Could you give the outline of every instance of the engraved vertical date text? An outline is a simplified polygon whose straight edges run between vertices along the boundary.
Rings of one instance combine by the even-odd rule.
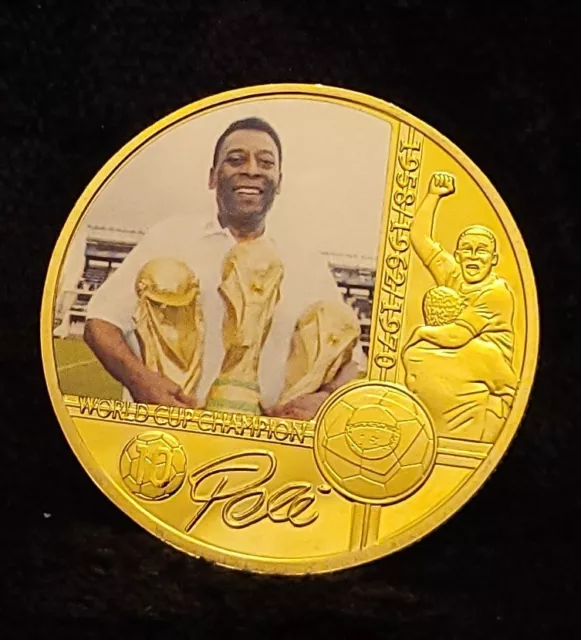
[[[386,243],[386,254],[382,269],[378,319],[379,329],[376,337],[378,345],[374,361],[379,368],[386,371],[394,368],[397,361],[409,264],[410,230],[415,210],[422,144],[422,140],[413,129],[409,128],[405,137],[399,140],[393,190],[391,198]]]

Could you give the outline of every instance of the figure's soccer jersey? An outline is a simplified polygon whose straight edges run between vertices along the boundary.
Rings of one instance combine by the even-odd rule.
[[[512,362],[512,357],[514,345],[514,334],[512,325],[514,310],[514,296],[509,286],[505,280],[491,273],[484,281],[472,285],[465,282],[462,276],[460,267],[454,258],[438,244],[434,243],[435,251],[432,257],[427,261],[426,266],[439,286],[445,286],[455,290],[464,297],[468,304],[456,321],[470,330],[474,337],[478,336],[496,345],[508,362]]]

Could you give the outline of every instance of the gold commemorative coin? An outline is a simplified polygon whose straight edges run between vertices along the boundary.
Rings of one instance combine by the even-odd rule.
[[[416,542],[452,515],[476,492],[502,458],[522,419],[532,385],[538,350],[538,310],[533,274],[523,240],[505,204],[481,171],[451,142],[417,118],[382,100],[338,88],[292,84],[252,87],[201,100],[166,117],[133,139],[97,173],[66,220],[49,266],[42,306],[42,354],[49,393],[64,434],[87,473],[107,496],[146,530],[184,552],[230,567],[268,573],[293,574],[328,572],[370,561]]]

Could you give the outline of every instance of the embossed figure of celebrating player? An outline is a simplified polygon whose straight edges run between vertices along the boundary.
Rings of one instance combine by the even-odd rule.
[[[439,434],[488,442],[495,440],[507,417],[518,382],[512,366],[514,339],[513,323],[514,297],[509,284],[494,272],[499,259],[497,239],[490,229],[479,225],[469,226],[459,234],[454,253],[448,253],[433,237],[434,217],[440,199],[455,193],[455,176],[441,172],[432,176],[427,193],[415,216],[410,233],[413,248],[438,285],[426,293],[423,305],[425,324],[414,329],[403,353],[403,361],[406,372],[406,383],[424,402],[432,414]]]

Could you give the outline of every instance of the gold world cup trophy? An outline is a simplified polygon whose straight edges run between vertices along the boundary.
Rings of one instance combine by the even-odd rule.
[[[199,298],[200,290],[198,279],[185,263],[171,258],[158,258],[150,261],[143,266],[136,279],[135,286],[138,297],[138,303],[134,318],[136,325],[136,332],[144,363],[147,368],[160,374],[178,384],[186,394],[193,396],[201,375],[204,337],[204,326],[201,306]]]
[[[225,353],[220,373],[208,392],[206,408],[212,410],[221,410],[253,414],[261,414],[258,372],[260,356],[271,327],[274,310],[280,298],[280,287],[283,276],[283,266],[270,241],[264,238],[238,242],[227,254],[223,263],[222,280],[219,290],[225,303],[225,311],[223,323],[223,343]]]
[[[290,353],[287,363],[284,387],[278,403],[281,406],[302,395],[315,392],[333,380],[342,366],[352,359],[354,349],[360,336],[360,328],[357,316],[349,305],[339,302],[323,301],[312,304],[299,319],[292,337]]]

